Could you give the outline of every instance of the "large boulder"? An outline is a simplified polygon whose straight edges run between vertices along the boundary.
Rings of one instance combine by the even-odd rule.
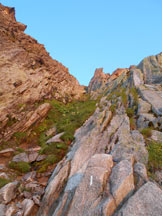
[[[162,190],[155,184],[151,182],[148,182],[139,189],[124,205],[115,216],[122,216],[120,215],[127,216],[160,216],[162,212]]]
[[[6,204],[8,203],[16,197],[16,192],[19,182],[16,181],[14,182],[9,183],[0,189],[0,203]]]

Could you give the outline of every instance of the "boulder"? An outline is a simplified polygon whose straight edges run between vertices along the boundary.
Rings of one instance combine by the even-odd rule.
[[[24,214],[22,215],[26,216],[30,216],[34,206],[34,202],[30,199],[24,199],[22,203],[23,212]]]
[[[0,151],[0,155],[5,157],[9,157],[13,154],[14,150],[15,149],[10,148]]]
[[[151,182],[148,182],[145,184],[131,197],[129,199],[119,211],[114,215],[117,216],[122,216],[120,215],[127,216],[160,216],[162,212],[162,190],[155,184]]]
[[[36,176],[36,172],[35,171],[31,171],[33,172],[30,172],[24,175],[23,178],[24,181],[33,181],[34,180]]]
[[[45,132],[46,136],[52,136],[53,134],[53,137],[56,133],[57,129],[56,127],[54,127],[50,128],[46,133]]]
[[[150,104],[147,102],[141,99],[139,99],[138,102],[138,115],[140,115],[142,113],[149,113],[151,110],[151,104]]]
[[[18,210],[18,209],[15,204],[12,204],[7,206],[6,216],[14,216],[15,214]]]
[[[0,202],[4,204],[7,204],[8,203],[16,197],[16,191],[19,183],[17,181],[9,183],[0,189]]]
[[[141,114],[140,114],[138,119],[137,122],[137,128],[140,129],[146,128],[152,126],[154,126],[156,128],[158,126],[157,121],[157,119],[153,114],[149,113],[143,113]]]
[[[156,115],[161,116],[162,114],[162,102],[161,97],[162,99],[162,91],[145,90],[144,90],[140,90],[140,93],[143,99],[147,101],[148,103],[152,105],[152,110]]]
[[[60,133],[49,139],[46,143],[49,144],[53,142],[64,142],[59,138],[65,133],[63,132],[61,133]]]
[[[102,198],[101,194],[103,193],[103,188],[107,187],[106,186],[107,181],[111,172],[111,167],[112,169],[113,163],[112,156],[107,154],[97,154],[93,156],[92,156],[88,163],[86,170],[82,179],[80,183],[76,189],[75,192],[73,199],[70,205],[70,208],[68,214],[71,215],[75,215],[79,216],[86,215],[93,215],[92,213],[94,210],[99,204]]]
[[[125,160],[123,160],[119,163],[114,167],[113,166],[112,172],[110,178],[111,192],[113,197],[114,197],[116,205],[118,206],[123,200],[124,198],[132,193],[135,187],[134,184],[133,169],[131,161]]]
[[[36,161],[37,157],[38,157],[38,153],[36,152],[31,152],[28,156],[28,158],[30,163]]]
[[[25,162],[29,162],[29,159],[27,154],[25,153],[21,153],[13,157],[12,161],[17,162],[21,162],[21,161]]]
[[[162,142],[162,132],[154,130],[152,130],[151,140],[152,139],[156,141],[161,142]]]

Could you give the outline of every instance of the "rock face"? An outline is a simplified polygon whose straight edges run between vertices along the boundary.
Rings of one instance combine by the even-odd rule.
[[[20,107],[28,103],[32,104],[40,100],[54,98],[62,100],[65,102],[74,98],[78,99],[84,91],[84,87],[80,86],[77,80],[69,73],[67,68],[60,63],[50,57],[48,52],[45,50],[44,46],[40,44],[34,39],[24,33],[26,26],[16,21],[15,16],[15,8],[4,7],[1,3],[0,5],[0,48],[0,97],[0,130],[6,126],[8,121],[12,118],[14,118],[21,121],[27,113],[21,112]]]
[[[50,215],[55,216],[73,216],[77,215],[94,216],[104,215],[107,216],[118,215],[122,216],[143,215],[157,216],[161,214],[162,210],[161,199],[162,199],[161,180],[160,181],[161,167],[158,172],[155,168],[154,170],[150,156],[149,142],[153,140],[157,142],[161,142],[161,132],[156,130],[161,130],[162,126],[161,107],[161,79],[162,75],[159,71],[161,67],[161,54],[155,57],[156,63],[148,59],[149,64],[154,64],[150,66],[151,70],[147,71],[147,64],[141,64],[144,66],[131,67],[128,69],[119,69],[111,75],[105,76],[102,69],[97,69],[90,83],[88,90],[93,97],[93,92],[102,94],[104,91],[104,95],[101,99],[95,112],[84,124],[84,125],[75,132],[75,139],[67,155],[56,167],[49,181],[37,215],[40,216]],[[155,176],[159,176],[156,182],[150,182],[147,173],[146,165],[151,164],[151,169],[148,168],[150,172],[156,171]],[[151,134],[141,131],[147,127],[154,128]],[[155,74],[154,66],[159,69]]]
[[[139,216],[143,215],[158,216],[162,214],[162,165],[161,161],[162,155],[161,149],[162,127],[162,54],[145,58],[138,66],[122,69],[118,68],[110,75],[104,73],[102,68],[96,69],[95,74],[89,85],[88,90],[92,98],[100,95],[101,99],[96,106],[96,110],[82,126],[75,131],[74,140],[72,135],[54,125],[54,121],[50,121],[51,115],[47,115],[52,106],[59,106],[58,112],[62,112],[66,117],[67,111],[50,99],[58,99],[66,102],[74,98],[79,98],[83,93],[83,89],[74,77],[70,75],[67,68],[51,58],[42,45],[32,38],[24,33],[26,26],[16,21],[14,8],[3,7],[0,3],[0,80],[2,84],[0,88],[0,138],[1,146],[8,146],[0,152],[1,159],[0,170],[0,215],[10,215],[65,216]],[[58,156],[62,155],[68,147],[57,143],[63,141],[62,138],[70,146],[66,156],[58,163]],[[16,174],[21,171],[27,173],[17,177],[12,169],[16,169]],[[16,144],[22,144],[19,148],[12,146],[12,142],[6,142],[10,139]],[[31,136],[27,143],[24,137]],[[39,137],[36,144],[31,144]],[[24,140],[19,143],[20,139]]]
[[[110,76],[110,74],[106,74],[103,72],[103,68],[98,68],[97,70],[96,68],[94,75],[89,84],[88,88],[88,92],[99,90],[101,90],[104,85],[107,81]]]

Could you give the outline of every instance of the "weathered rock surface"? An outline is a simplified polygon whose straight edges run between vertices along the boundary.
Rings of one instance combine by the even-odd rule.
[[[16,191],[19,183],[17,182],[11,182],[13,183],[9,183],[0,189],[0,203],[6,204],[8,203],[16,197]]]
[[[133,171],[132,162],[127,160],[123,160],[119,163],[114,167],[113,166],[112,172],[110,177],[111,191],[112,195],[115,200],[116,205],[118,206],[123,200],[126,196],[133,192],[134,188],[134,182]]]
[[[42,44],[40,44],[34,39],[23,32],[27,26],[16,21],[15,16],[15,8],[4,7],[1,3],[0,5],[0,43],[1,45],[0,56],[0,128],[1,132],[0,137],[4,135],[4,130],[8,122],[12,119],[21,122],[28,113],[28,112],[24,107],[29,104],[33,104],[41,100],[46,99],[54,98],[62,100],[65,102],[74,98],[78,99],[84,92],[84,87],[79,85],[78,81],[70,74],[67,68],[57,61],[52,59]],[[27,127],[31,122],[30,120],[26,126],[22,122],[21,126]],[[32,109],[33,112],[36,108]]]
[[[23,200],[22,204],[24,215],[25,216],[30,216],[33,208],[34,206],[34,202],[33,201],[29,199],[24,199],[26,200]]]
[[[148,146],[151,139],[161,142],[162,116],[162,53],[156,56],[147,57],[137,66],[115,70],[112,75],[104,73],[102,68],[97,69],[87,89],[92,98],[102,97],[97,106],[95,113],[80,128],[75,131],[75,140],[70,145],[68,153],[58,164],[48,165],[48,170],[43,173],[35,172],[42,167],[46,168],[47,163],[52,163],[53,155],[53,149],[50,153],[50,142],[62,142],[61,137],[63,133],[57,135],[57,127],[49,121],[50,130],[46,130],[46,122],[42,127],[37,127],[47,116],[54,103],[49,100],[54,98],[66,102],[70,100],[79,98],[84,92],[84,87],[80,86],[76,79],[69,74],[68,69],[50,57],[43,45],[38,44],[34,39],[24,33],[26,26],[16,21],[14,8],[3,7],[0,3],[0,43],[1,47],[0,54],[0,98],[0,142],[8,148],[0,152],[1,158],[0,175],[2,182],[11,177],[20,181],[20,186],[16,180],[0,188],[0,213],[4,215],[25,216],[34,215],[39,207],[38,216],[88,216],[137,215],[160,216],[162,211],[162,191],[157,185],[162,186],[161,170],[153,167],[148,156]],[[8,166],[9,159],[17,162],[24,161],[32,165],[31,172],[17,177]],[[23,134],[30,137],[30,143],[23,138],[19,149],[12,146],[12,142],[8,145],[7,141],[11,138],[16,144]],[[139,130],[148,127],[153,127],[152,136],[147,137],[141,134],[145,131]],[[156,171],[153,175],[155,183],[149,182],[146,166],[149,172]],[[39,155],[39,151],[49,150],[49,155]],[[36,135],[40,136],[38,140],[40,147],[34,141]],[[62,150],[57,148],[58,154],[62,154]],[[13,157],[14,153],[21,152],[26,151]],[[47,178],[52,174],[47,184]],[[56,167],[53,173],[52,167]],[[35,132],[38,128],[39,132]]]
[[[5,215],[6,210],[6,206],[4,204],[0,204],[0,216],[5,216],[6,214]]]
[[[148,182],[139,189],[126,203],[117,214],[114,215],[117,216],[122,216],[120,215],[129,216],[157,216],[161,215],[162,209],[162,190],[156,186],[157,185],[151,182]]]
[[[49,139],[46,143],[49,144],[53,142],[61,142],[63,141],[59,138],[65,133],[63,132],[61,133],[60,133]]]
[[[27,154],[25,153],[21,153],[13,157],[12,161],[17,162],[24,161],[25,162],[29,162],[29,159]]]

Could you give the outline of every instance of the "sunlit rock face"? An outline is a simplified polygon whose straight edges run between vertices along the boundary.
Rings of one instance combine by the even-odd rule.
[[[157,147],[162,145],[160,141],[162,122],[162,116],[161,112],[162,104],[161,94],[162,90],[161,83],[162,74],[161,69],[161,54],[153,57],[149,57],[144,60],[147,64],[142,63],[138,66],[132,66],[128,69],[117,69],[111,76],[103,73],[103,69],[96,69],[95,74],[89,85],[88,90],[92,97],[100,95],[101,99],[97,106],[95,113],[75,132],[75,140],[67,155],[56,167],[50,179],[43,198],[38,212],[38,216],[50,215],[55,216],[64,215],[68,216],[83,215],[89,216],[100,215],[110,216],[115,215],[120,215],[129,216],[133,215],[140,216],[140,215],[157,216],[162,212],[162,206],[161,201],[162,197],[161,182],[161,170],[160,159],[162,155],[155,151],[153,144]],[[155,174],[154,183],[147,174],[148,171]],[[159,165],[155,165],[158,160]]]
[[[58,131],[55,120],[59,111],[65,125],[73,128],[72,123],[84,119],[82,111],[86,108],[81,107],[81,111],[76,107],[73,100],[68,110],[66,102],[83,97],[84,89],[73,76],[69,74],[68,69],[60,63],[50,57],[45,48],[34,39],[24,33],[26,26],[16,21],[14,8],[5,7],[0,4],[0,138],[0,142],[3,147],[0,152],[0,211],[1,215],[52,216],[140,216],[160,216],[162,211],[162,154],[161,150],[162,146],[162,54],[145,58],[139,65],[124,69],[118,68],[111,75],[103,73],[103,68],[96,69],[95,73],[87,89],[88,93],[88,99],[78,102],[87,106],[86,114],[90,113],[83,125],[75,131],[74,137],[70,133],[70,141],[67,131]],[[92,112],[88,103],[93,101],[96,111]],[[89,95],[98,100],[94,101],[89,99]],[[48,115],[51,110],[56,115]],[[28,141],[24,139],[24,133],[26,138],[31,137]],[[57,102],[61,99],[65,104]],[[37,137],[37,143],[33,143]],[[61,120],[59,116],[57,123]],[[58,162],[58,157],[62,156]],[[60,109],[51,109],[55,107]],[[65,148],[69,150],[64,152]]]
[[[79,99],[84,92],[84,87],[80,85],[78,81],[70,74],[67,68],[57,61],[52,59],[42,44],[39,44],[35,39],[24,33],[27,26],[16,21],[15,16],[15,9],[13,8],[5,7],[0,4],[0,129],[4,128],[8,121],[8,117],[10,114],[10,118],[14,118],[21,121],[27,113],[18,112],[19,106],[21,104],[33,104],[36,102],[46,99],[56,98],[65,102],[72,100],[74,98]]]

